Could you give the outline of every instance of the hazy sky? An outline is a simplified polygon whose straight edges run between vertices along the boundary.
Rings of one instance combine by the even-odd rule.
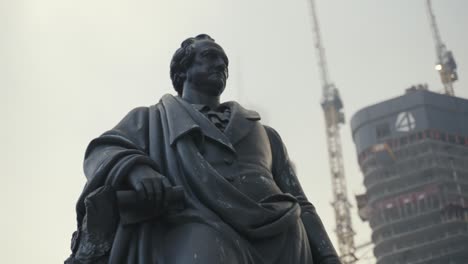
[[[279,131],[297,168],[303,187],[320,214],[331,237],[335,241],[333,212],[330,203],[332,198],[322,110],[320,106],[321,88],[313,39],[308,0],[225,0],[171,1],[49,0],[2,0],[0,4],[0,74],[2,127],[0,136],[7,143],[0,155],[4,183],[0,197],[2,206],[0,246],[4,263],[60,263],[69,255],[70,237],[76,226],[74,206],[85,182],[81,167],[84,151],[89,141],[115,125],[128,111],[137,106],[155,104],[163,94],[173,92],[168,72],[170,59],[182,40],[200,33],[208,33],[224,48],[230,58],[230,77],[223,100],[236,100],[260,112],[265,122]],[[397,0],[387,1],[365,0],[317,0],[318,13],[332,79],[340,90],[348,121],[359,108],[403,94],[405,88],[417,83],[428,83],[431,90],[442,91],[439,77],[434,69],[435,51],[423,0]],[[443,40],[453,52],[458,63],[460,80],[455,86],[456,95],[468,98],[468,15],[468,0],[434,0],[433,4]],[[364,191],[348,123],[342,128],[342,135],[349,197],[354,205],[354,195]],[[357,232],[356,244],[370,241],[370,231],[367,223],[362,223],[353,207],[353,223]]]

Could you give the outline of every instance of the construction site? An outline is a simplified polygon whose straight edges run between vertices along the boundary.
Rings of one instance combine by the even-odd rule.
[[[89,142],[115,126],[132,108],[156,104],[164,94],[177,94],[169,74],[171,58],[183,39],[201,34],[212,36],[229,58],[229,79],[222,100],[235,102],[258,113],[246,119],[275,128],[287,148],[287,153],[307,198],[317,212],[343,264],[468,264],[468,29],[468,0],[362,1],[318,0],[288,1],[221,1],[209,0],[187,1],[87,1],[26,0],[22,1],[2,1],[0,8],[2,40],[0,45],[3,118],[2,135],[5,139],[3,155],[3,226],[7,227],[2,237],[3,263],[62,263],[70,254],[70,234],[77,229],[75,206],[88,179],[83,173],[83,157]],[[216,156],[222,169],[237,166],[235,156],[226,158]],[[232,205],[206,196],[205,200],[229,211]],[[195,124],[187,131],[194,132],[197,148],[204,138]],[[230,110],[216,115],[224,123],[231,117]],[[187,242],[208,247],[203,238]],[[214,189],[210,194],[222,196],[226,194]],[[128,152],[150,152],[142,147]],[[217,220],[217,214],[200,206]],[[135,126],[135,131],[143,131],[147,126]],[[128,237],[148,237],[141,232]],[[232,146],[225,144],[223,149],[232,152]],[[233,217],[245,220],[236,210]],[[248,133],[242,125],[239,134]],[[265,183],[275,187],[271,178]],[[253,145],[270,143],[251,141]],[[230,219],[219,217],[222,224]],[[121,137],[116,132],[108,138]],[[254,179],[265,180],[264,174]],[[226,186],[232,181],[219,181]],[[106,251],[112,245],[105,242]]]
[[[362,219],[368,221],[372,229],[372,241],[374,245],[374,253],[379,264],[402,263],[465,263],[468,259],[468,211],[466,206],[468,202],[468,100],[431,92],[422,87],[418,89],[410,89],[404,95],[363,109],[354,115],[351,124],[361,170],[364,176],[365,195],[359,196],[361,215]]]
[[[319,25],[315,1],[311,0],[312,19],[323,93],[322,106],[325,118],[330,170],[334,199],[332,203],[335,215],[335,230],[338,243],[337,247],[343,264],[363,263],[358,252],[361,248],[372,246],[376,264],[457,264],[468,263],[468,99],[456,97],[453,83],[458,80],[457,67],[453,53],[447,48],[442,40],[431,1],[425,1],[429,23],[433,37],[436,58],[435,69],[440,76],[443,93],[432,92],[426,84],[415,85],[402,90],[403,95],[389,99],[382,98],[380,103],[364,107],[352,116],[350,124],[358,162],[366,192],[356,196],[357,210],[352,209],[348,195],[343,158],[350,159],[355,157],[343,157],[340,132],[340,126],[344,124],[344,116],[343,103],[338,90],[329,77],[328,68]],[[353,213],[358,213],[362,221],[368,222],[373,232],[369,242],[357,246],[354,240],[355,234],[351,220]]]

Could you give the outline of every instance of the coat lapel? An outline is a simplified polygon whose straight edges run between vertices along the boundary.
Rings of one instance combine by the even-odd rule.
[[[176,98],[168,93],[161,98],[161,102],[164,107],[165,112],[167,117],[167,126],[169,136],[169,140],[171,145],[172,146],[177,139],[182,136],[192,131],[200,131],[201,129],[199,125],[195,123],[185,110],[176,99]]]
[[[167,110],[168,122],[170,134],[170,139],[171,145],[181,136],[188,133],[193,130],[201,132],[206,136],[222,144],[235,153],[235,150],[229,139],[217,128],[201,113],[195,109],[192,105],[177,97],[170,95],[165,95],[162,99],[163,104]]]
[[[260,118],[258,113],[244,108],[236,102],[229,102],[225,103],[231,108],[231,116],[224,133],[214,126],[203,114],[198,111],[191,105],[178,97],[167,94],[161,100],[165,108],[167,113],[170,136],[170,141],[171,145],[181,136],[193,131],[197,131],[201,132],[206,136],[224,145],[233,152],[235,152],[234,145],[240,140],[248,134],[255,124]]]
[[[229,102],[227,103],[231,108],[231,117],[229,122],[224,132],[224,133],[229,139],[232,145],[234,145],[240,140],[248,134],[253,127],[257,121],[261,119],[259,114],[257,112],[243,108],[241,105],[236,102]]]

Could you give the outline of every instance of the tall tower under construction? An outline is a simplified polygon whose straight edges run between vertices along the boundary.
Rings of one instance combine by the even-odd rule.
[[[367,107],[357,112],[351,120],[352,134],[357,152],[359,165],[363,174],[366,193],[357,197],[361,219],[369,221],[377,264],[463,264],[468,262],[468,100],[447,95],[430,92],[423,86],[409,88],[404,95]]]

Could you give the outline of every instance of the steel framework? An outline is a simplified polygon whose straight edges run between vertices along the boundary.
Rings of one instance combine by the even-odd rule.
[[[338,90],[329,78],[325,52],[322,42],[316,9],[315,0],[310,0],[313,24],[313,29],[315,40],[315,47],[317,51],[319,68],[322,82],[322,87],[323,97],[321,103],[324,112],[329,161],[332,182],[333,196],[334,199],[332,204],[334,209],[336,224],[336,233],[338,241],[338,248],[340,253],[340,257],[343,264],[356,263],[354,237],[355,233],[352,227],[350,208],[350,204],[348,200],[341,142],[340,131],[340,125],[344,123],[343,104]]]
[[[457,66],[453,56],[452,52],[447,49],[441,38],[440,34],[436,20],[435,15],[432,8],[432,0],[426,0],[427,11],[431,26],[431,29],[435,44],[436,48],[436,52],[437,60],[435,68],[439,72],[441,80],[444,86],[445,94],[453,96],[455,95],[454,91],[453,84],[458,79],[457,70]]]

